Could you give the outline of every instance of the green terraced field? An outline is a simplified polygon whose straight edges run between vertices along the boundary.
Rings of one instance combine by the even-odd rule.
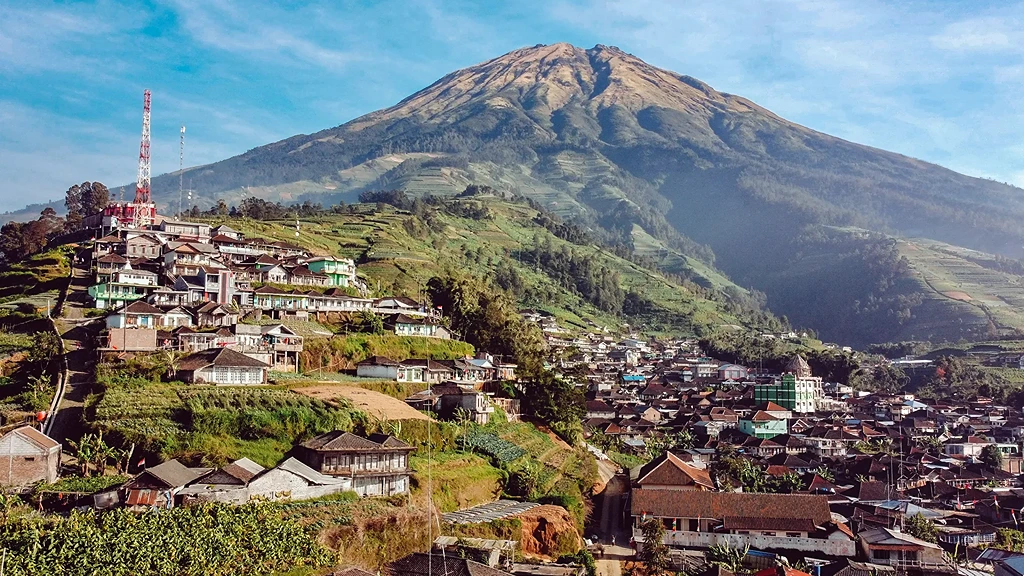
[[[929,316],[935,324],[947,322],[952,318],[982,335],[997,336],[1024,330],[1024,277],[998,268],[996,257],[979,252],[926,239],[899,240],[898,246],[901,254],[909,260],[913,277],[919,282],[929,314],[916,314],[923,319]]]
[[[516,253],[532,247],[537,240],[550,241],[554,247],[566,246],[619,274],[623,290],[633,291],[654,303],[663,313],[659,315],[660,330],[692,335],[698,326],[746,323],[718,303],[705,299],[689,288],[593,245],[571,245],[534,223],[537,211],[524,204],[511,203],[492,196],[474,198],[471,202],[481,202],[490,212],[492,218],[479,220],[457,216],[445,210],[437,209],[428,225],[410,214],[387,206],[382,213],[367,205],[358,205],[356,213],[301,219],[299,237],[295,236],[295,220],[265,221],[234,218],[214,219],[210,222],[225,222],[249,236],[255,236],[297,243],[318,254],[347,256],[355,259],[370,288],[383,294],[404,294],[419,298],[429,278],[449,270],[465,270],[481,276],[492,274],[498,262],[504,260],[514,267],[527,286],[555,296],[538,300],[524,300],[521,305],[543,309],[555,315],[565,327],[581,329],[592,326],[619,327],[624,320],[601,311],[575,293],[560,286],[543,272],[518,259]],[[712,268],[665,249],[656,239],[637,228],[634,234],[639,254],[651,254],[660,250],[679,260],[701,284],[714,290],[744,291]],[[580,169],[597,170],[599,166],[581,165]],[[409,233],[410,225],[418,226],[418,234]]]

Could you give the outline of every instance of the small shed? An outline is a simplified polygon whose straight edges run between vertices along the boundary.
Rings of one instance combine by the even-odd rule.
[[[30,426],[22,426],[0,437],[0,484],[6,487],[25,486],[41,481],[51,483],[57,481],[61,455],[61,444]]]

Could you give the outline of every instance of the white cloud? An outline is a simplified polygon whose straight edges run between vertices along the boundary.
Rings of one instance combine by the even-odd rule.
[[[255,57],[273,60],[285,60],[314,66],[332,71],[339,71],[364,57],[356,53],[319,44],[304,37],[300,31],[306,26],[315,26],[316,22],[298,22],[269,5],[235,4],[226,0],[173,0],[185,28],[196,40],[214,48],[248,57]],[[292,19],[291,29],[285,24]]]
[[[1019,51],[1018,38],[1010,38],[1018,35],[1010,31],[1017,28],[1017,24],[1002,18],[988,17],[965,20],[948,24],[941,33],[932,36],[931,41],[934,46],[943,50],[971,52],[990,52]]]

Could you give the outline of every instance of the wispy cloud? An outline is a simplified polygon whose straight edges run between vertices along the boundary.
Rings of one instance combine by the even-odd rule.
[[[69,71],[96,64],[95,59],[77,50],[68,50],[69,47],[81,47],[99,37],[109,33],[111,23],[90,15],[72,10],[55,8],[33,9],[0,4],[0,70],[11,71]]]
[[[268,4],[232,3],[225,0],[173,0],[184,29],[196,40],[214,48],[251,58],[261,58],[315,66],[332,71],[338,71],[363,57],[359,54],[312,41],[302,35],[302,26],[316,26],[317,22],[301,22]],[[291,20],[292,27],[284,25]]]
[[[945,50],[971,52],[989,52],[1020,51],[1020,47],[1015,29],[1019,28],[1019,23],[1002,18],[990,17],[982,17],[958,21],[946,25],[942,32],[931,37],[932,43],[935,47]]]

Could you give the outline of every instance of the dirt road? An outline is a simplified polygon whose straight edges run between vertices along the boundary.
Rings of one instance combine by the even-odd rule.
[[[621,567],[621,562],[618,560],[596,560],[596,572],[597,576],[621,576],[622,572]]]

